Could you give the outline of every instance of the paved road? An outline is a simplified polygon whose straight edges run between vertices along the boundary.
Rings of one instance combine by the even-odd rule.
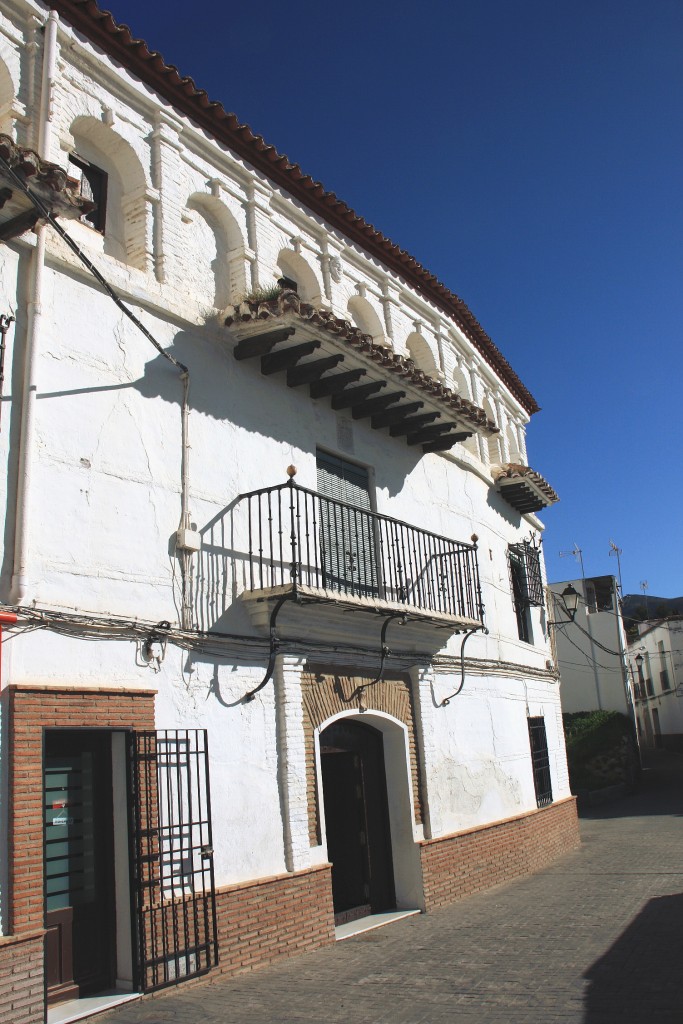
[[[640,793],[592,810],[582,818],[583,847],[543,873],[468,899],[436,914],[415,917],[254,973],[186,986],[112,1011],[96,1019],[103,1024],[356,1024],[592,1024],[683,1024],[683,757],[667,755],[659,766],[646,771]]]

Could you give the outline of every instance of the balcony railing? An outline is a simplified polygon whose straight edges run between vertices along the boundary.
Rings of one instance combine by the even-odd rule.
[[[252,591],[289,586],[336,592],[350,598],[371,598],[470,621],[483,622],[483,614],[476,544],[452,540],[391,518],[336,500],[290,482],[242,495],[238,501],[247,518],[248,544],[247,588]]]

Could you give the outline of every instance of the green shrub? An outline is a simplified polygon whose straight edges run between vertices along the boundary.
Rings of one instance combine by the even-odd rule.
[[[563,720],[571,789],[574,794],[587,790],[598,789],[625,782],[632,783],[637,764],[637,756],[631,720],[624,714],[614,711],[590,711],[563,715]]]

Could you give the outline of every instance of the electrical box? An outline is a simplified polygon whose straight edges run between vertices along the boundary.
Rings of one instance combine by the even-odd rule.
[[[176,545],[178,549],[195,552],[201,551],[201,535],[197,531],[185,528],[182,528],[177,531],[176,538]]]

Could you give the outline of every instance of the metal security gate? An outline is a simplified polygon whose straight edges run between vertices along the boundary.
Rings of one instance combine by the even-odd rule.
[[[205,730],[161,730],[130,733],[130,754],[132,793],[131,859],[133,868],[137,934],[138,985],[145,993],[206,972],[218,963],[207,734]]]

